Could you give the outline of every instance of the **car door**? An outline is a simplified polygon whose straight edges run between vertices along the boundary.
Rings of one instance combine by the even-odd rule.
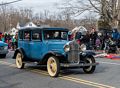
[[[32,36],[30,44],[31,56],[31,58],[37,60],[41,59],[42,49],[43,44],[42,43],[42,35],[40,30],[33,30],[32,32]]]
[[[26,56],[29,57],[30,57],[30,50],[31,52],[30,47],[31,35],[31,31],[29,30],[27,30],[23,32],[24,37],[23,38],[23,43],[22,41],[23,45],[22,43],[23,47],[22,47],[24,51]]]

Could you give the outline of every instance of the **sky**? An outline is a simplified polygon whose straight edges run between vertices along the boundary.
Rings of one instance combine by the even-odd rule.
[[[16,8],[31,8],[32,9],[34,13],[38,13],[42,12],[46,10],[49,10],[51,12],[58,12],[59,10],[57,7],[57,3],[58,5],[62,3],[64,3],[62,2],[66,0],[24,0],[17,2],[9,5],[12,6]],[[79,16],[75,17],[78,19],[79,18],[85,18],[83,17],[89,13],[87,12],[88,13],[84,13]],[[14,1],[16,0],[0,0],[0,3],[9,2]]]
[[[57,10],[57,5],[56,7],[55,3],[58,3],[62,0],[24,0],[11,4],[11,6],[13,6],[17,8],[22,7],[22,8],[26,7],[27,8],[31,8],[36,12],[47,10],[49,10],[53,11],[53,12]],[[0,4],[1,2],[5,2],[16,1],[14,0],[0,0]]]

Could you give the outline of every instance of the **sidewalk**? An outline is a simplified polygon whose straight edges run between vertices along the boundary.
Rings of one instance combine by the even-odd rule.
[[[105,51],[103,50],[99,50],[94,52],[97,54],[93,57],[100,58],[104,58],[116,60],[120,60],[120,54],[114,54],[110,53],[110,54],[105,53]]]
[[[104,52],[106,51],[102,50],[98,50],[93,52],[97,53],[96,54],[95,57],[98,58],[106,58],[104,57],[108,54]]]

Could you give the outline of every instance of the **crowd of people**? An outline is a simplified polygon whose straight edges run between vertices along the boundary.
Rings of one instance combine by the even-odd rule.
[[[92,31],[87,31],[86,33],[82,33],[78,31],[69,35],[69,40],[71,40],[76,39],[79,44],[85,44],[87,48],[87,50],[106,50],[108,46],[108,44],[115,42],[116,42],[116,44],[120,49],[120,33],[116,30],[118,29],[114,29],[110,32],[111,31],[107,32],[103,32],[97,31],[94,29],[90,30]],[[18,35],[17,32],[15,36],[14,34],[14,36],[6,33],[2,34],[4,33],[0,33],[0,41],[6,42],[8,44],[8,48],[14,50],[18,47]]]
[[[0,41],[2,41],[8,44],[8,48],[14,50],[17,48],[18,44],[17,39],[18,41],[18,36],[16,32],[16,35],[12,35],[5,33],[0,33]]]
[[[77,40],[79,44],[83,44],[83,42],[86,46],[88,50],[94,50],[92,49],[97,50],[106,50],[108,45],[109,44],[115,42],[116,42],[116,44],[119,48],[120,40],[120,33],[116,30],[118,29],[114,29],[111,31],[104,32],[106,31],[103,32],[97,31],[94,29],[90,30],[92,31],[88,31],[84,34],[78,31],[70,35],[69,39],[72,40],[72,39],[76,39]]]

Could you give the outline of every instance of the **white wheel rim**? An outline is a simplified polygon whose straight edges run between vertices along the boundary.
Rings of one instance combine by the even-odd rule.
[[[22,62],[22,55],[19,53],[17,53],[16,58],[16,62],[17,68],[21,68],[23,63]]]
[[[92,64],[92,60],[89,58],[85,59],[90,63],[88,64]],[[88,66],[88,68],[86,68],[86,71],[90,71],[92,68],[92,66]]]
[[[55,76],[55,75],[57,71],[57,64],[54,58],[55,57],[50,57],[47,62],[47,68],[48,72],[50,75],[51,76]]]

